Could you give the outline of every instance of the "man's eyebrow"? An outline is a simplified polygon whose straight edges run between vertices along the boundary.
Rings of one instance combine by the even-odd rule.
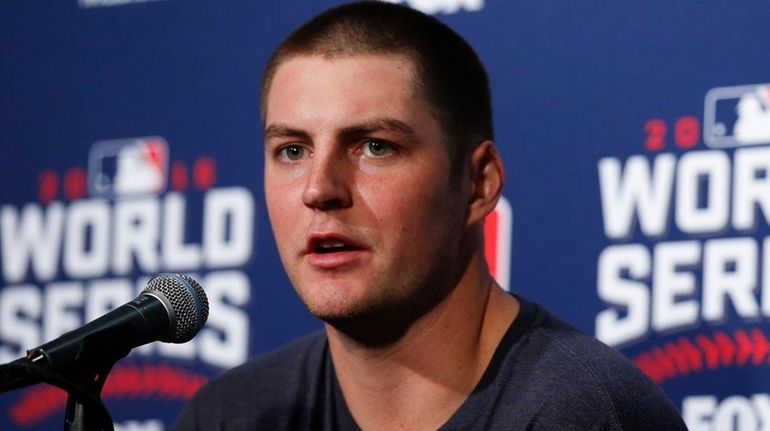
[[[281,124],[273,124],[266,128],[264,134],[264,139],[267,140],[277,138],[295,137],[296,138],[309,138],[309,134],[301,129],[297,129]]]
[[[409,139],[415,139],[415,132],[409,125],[402,121],[390,118],[381,118],[363,122],[342,128],[337,135],[344,140],[354,139],[363,135],[381,131],[389,131],[396,132],[403,135]],[[310,135],[306,131],[288,126],[283,124],[272,124],[265,129],[264,136],[265,141],[278,138],[297,138],[310,139]]]
[[[410,139],[415,139],[415,132],[409,125],[402,121],[390,118],[381,118],[367,121],[343,128],[338,135],[342,138],[355,138],[359,136],[380,131],[390,131],[399,133]]]

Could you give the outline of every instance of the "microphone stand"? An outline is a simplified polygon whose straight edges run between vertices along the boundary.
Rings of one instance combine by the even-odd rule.
[[[118,349],[114,348],[115,344],[110,342],[103,337],[87,337],[79,347],[77,366],[69,367],[63,370],[53,371],[44,366],[47,361],[46,356],[36,349],[30,350],[25,357],[0,366],[0,393],[43,382],[60,388],[68,392],[63,431],[115,431],[112,418],[101,400],[100,395],[109,373],[115,363],[130,352],[129,348]],[[104,348],[109,345],[113,348]]]
[[[115,362],[91,367],[83,367],[75,379],[89,395],[85,400],[79,392],[68,391],[68,397],[66,406],[63,431],[89,431],[93,430],[114,431],[114,426],[109,413],[102,403],[100,395],[107,377]],[[99,408],[95,407],[94,399],[98,401]]]
[[[80,383],[56,373],[50,371],[25,357],[6,364],[0,365],[0,393],[40,383],[45,383],[64,389],[68,394],[67,410],[65,416],[64,430],[70,431],[79,430],[95,430],[114,431],[112,419],[108,411],[101,401],[99,394]],[[70,415],[71,410],[74,414]]]

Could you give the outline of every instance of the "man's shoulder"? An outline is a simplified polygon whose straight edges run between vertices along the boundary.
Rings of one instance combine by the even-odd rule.
[[[215,393],[219,397],[227,397],[234,393],[242,395],[248,393],[256,397],[276,398],[286,394],[291,394],[293,388],[310,384],[315,380],[309,378],[311,374],[316,374],[321,372],[326,351],[326,338],[324,333],[318,332],[295,340],[277,349],[255,357],[243,364],[225,372],[211,381],[202,390]]]
[[[676,408],[658,386],[626,357],[589,335],[543,311],[544,316],[539,324],[532,327],[529,335],[535,352],[530,360],[536,359],[531,375],[540,381],[538,387],[549,391],[549,395],[543,397],[540,408],[559,410],[570,408],[576,416],[575,420],[587,416],[589,411],[606,423],[608,429],[660,429],[663,424],[669,429],[685,429]]]
[[[291,342],[273,351],[254,357],[247,362],[216,377],[201,388],[182,413],[175,429],[208,429],[219,428],[223,423],[248,427],[260,426],[294,417],[308,416],[304,410],[312,408],[315,397],[323,396],[326,391],[324,376],[328,359],[325,333],[319,332]]]
[[[550,348],[544,352],[547,358],[552,355],[556,359],[562,361],[572,372],[576,372],[599,383],[606,383],[608,379],[624,378],[649,380],[628,358],[590,335],[575,328],[552,315],[548,314],[543,320],[541,324],[532,329],[533,336],[542,338],[542,342]]]

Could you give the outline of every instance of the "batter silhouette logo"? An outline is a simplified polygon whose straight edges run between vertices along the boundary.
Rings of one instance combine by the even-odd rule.
[[[159,137],[144,137],[138,138],[121,139],[96,142],[92,147],[89,154],[88,171],[88,185],[90,195],[109,198],[121,195],[158,194],[165,190],[168,170],[168,146],[164,139]]]
[[[764,144],[770,143],[770,84],[758,84],[715,88],[706,93],[704,112],[704,141],[710,148],[722,148]]]

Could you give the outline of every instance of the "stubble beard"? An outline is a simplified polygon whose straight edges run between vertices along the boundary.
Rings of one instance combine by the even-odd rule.
[[[300,288],[296,289],[301,299],[312,315],[330,325],[345,337],[367,347],[378,348],[393,344],[399,340],[414,323],[447,297],[455,287],[468,262],[467,255],[458,260],[456,255],[459,245],[444,237],[430,264],[423,268],[415,268],[409,277],[391,277],[376,275],[366,287],[368,295],[357,302],[340,306],[336,300],[344,301],[344,298],[324,298],[325,303],[319,304],[310,297],[314,294]],[[345,295],[338,290],[334,295]],[[313,290],[313,286],[304,286]]]

